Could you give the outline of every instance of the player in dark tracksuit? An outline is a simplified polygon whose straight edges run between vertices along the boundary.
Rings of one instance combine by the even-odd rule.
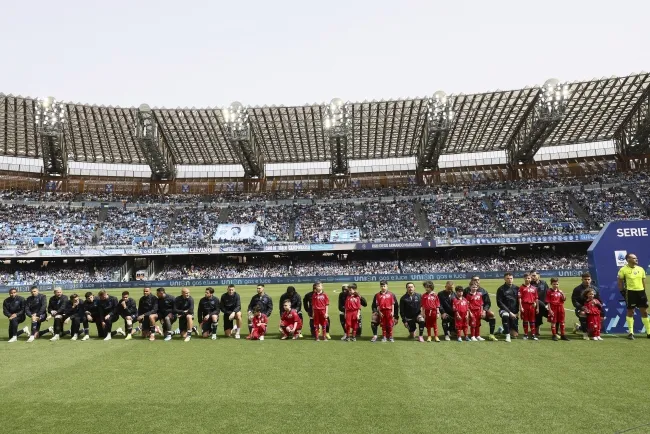
[[[543,323],[543,319],[548,317],[548,309],[546,305],[546,294],[549,289],[549,287],[546,281],[540,279],[540,274],[536,271],[531,271],[530,275],[535,277],[531,281],[531,285],[536,287],[538,292],[538,306],[539,310],[536,314],[536,329],[538,337],[540,333],[540,327]]]
[[[571,300],[575,309],[575,313],[579,321],[579,327],[576,327],[576,332],[581,331],[584,333],[588,333],[587,318],[583,310],[585,299],[583,296],[584,290],[590,289],[594,291],[594,299],[597,300],[604,306],[598,289],[593,286],[590,273],[586,272],[581,275],[582,283],[573,289]],[[605,314],[605,309],[601,309],[601,318],[604,318]]]
[[[307,292],[303,299],[303,304],[304,308],[308,315],[310,320],[309,319],[310,331],[313,338],[315,335],[313,317],[313,313],[312,302],[314,290]],[[327,335],[329,335],[330,326],[331,318],[329,317],[327,318],[326,331]]]
[[[519,287],[513,284],[513,275],[507,272],[504,276],[505,283],[498,288],[496,293],[497,305],[499,309],[499,315],[502,319],[503,328],[503,332],[506,337],[507,342],[518,335],[518,327],[519,305],[518,299],[519,293]]]
[[[194,314],[194,300],[190,293],[188,288],[182,288],[181,295],[175,298],[174,305],[175,312],[179,321],[179,330],[181,335],[186,341],[190,340],[192,332],[194,331],[198,334],[197,329],[193,326]]]
[[[222,295],[220,301],[220,308],[224,315],[224,333],[226,337],[232,336],[233,329],[235,332],[235,338],[239,340],[242,322],[241,313],[241,300],[240,296],[236,291],[234,285],[228,285],[227,292]]]
[[[34,339],[42,336],[49,332],[49,330],[41,332],[40,329],[41,324],[47,317],[46,311],[47,303],[47,297],[43,294],[39,294],[38,287],[34,286],[30,289],[31,295],[25,299],[25,316],[31,319],[31,327],[30,336],[27,342],[33,342]]]
[[[137,319],[141,324],[142,332],[143,337],[148,337],[155,334],[156,324],[156,320],[152,316],[158,313],[158,300],[156,296],[151,293],[151,288],[146,286],[143,290],[143,295],[139,300],[138,304]]]
[[[25,299],[17,294],[17,290],[14,288],[10,288],[9,295],[3,302],[3,314],[8,318],[9,324],[9,342],[15,342],[20,335],[27,332],[27,327],[22,330],[18,330],[18,325],[25,321]]]
[[[91,292],[85,292],[85,299],[82,305],[82,308],[84,312],[83,321],[83,326],[85,335],[82,340],[89,340],[89,323],[91,322],[96,323],[99,319],[99,309],[98,300],[96,300]]]
[[[265,293],[265,289],[263,284],[257,284],[257,293],[252,297],[250,302],[248,306],[249,333],[252,332],[252,321],[253,313],[255,306],[259,307],[262,314],[269,318],[273,310],[273,303],[271,297]]]
[[[133,327],[133,323],[137,321],[138,313],[138,308],[134,299],[130,297],[129,291],[123,291],[121,301],[120,299],[116,308],[116,314],[124,320],[127,340],[132,339],[132,335],[134,332]]]
[[[342,286],[342,291],[339,295],[338,300],[338,307],[340,315],[340,319],[342,327],[344,330],[344,334],[342,340],[347,338],[346,330],[345,313],[345,303],[349,294],[351,289],[357,290],[356,282],[351,284]],[[356,333],[356,337],[360,337],[362,330],[362,317],[360,313],[360,316]],[[367,307],[367,300],[363,296],[359,295],[360,301],[362,307]]]
[[[63,329],[63,325],[66,318],[64,311],[68,298],[65,294],[64,296],[60,287],[54,290],[54,295],[49,300],[47,310],[48,315],[54,318],[53,332],[54,336],[51,340],[58,340],[60,336],[64,334]]]
[[[205,292],[205,296],[199,300],[197,316],[197,320],[201,321],[201,326],[202,336],[205,337],[211,336],[213,340],[217,338],[217,332],[220,310],[220,300],[214,296],[214,288],[208,287]]]
[[[441,321],[446,341],[450,340],[452,333],[455,333],[455,313],[453,307],[453,299],[455,298],[454,291],[454,285],[452,281],[447,281],[444,289],[437,294],[440,302],[441,316]]]
[[[70,319],[71,325],[70,332],[72,336],[70,340],[77,340],[80,333],[80,325],[83,320],[85,315],[83,303],[82,303],[78,294],[72,294],[63,309],[64,314],[66,318]]]
[[[165,336],[164,340],[167,341],[171,340],[173,332],[172,325],[176,320],[175,303],[175,298],[172,296],[166,293],[164,288],[158,288],[156,291],[156,295],[158,299],[158,310],[156,314],[151,315],[161,322]],[[152,340],[153,335],[150,335],[150,340]]]
[[[110,295],[105,291],[103,290],[98,292],[98,318],[96,321],[96,325],[98,332],[98,336],[106,340],[110,340],[116,333],[124,334],[120,327],[117,332],[112,332],[112,325],[118,318],[117,310],[118,300],[115,296]]]
[[[399,312],[401,319],[405,326],[409,331],[409,337],[419,337],[419,340],[423,342],[423,335],[425,323],[424,319],[421,314],[421,295],[415,291],[415,284],[409,281],[406,285],[406,293],[399,299]],[[419,334],[416,336],[416,329],[419,329]]]

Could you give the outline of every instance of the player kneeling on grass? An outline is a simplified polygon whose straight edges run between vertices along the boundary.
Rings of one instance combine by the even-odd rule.
[[[432,342],[432,327],[433,329],[433,339],[435,342],[439,342],[438,333],[438,327],[437,322],[438,314],[441,313],[440,301],[437,295],[434,291],[434,283],[431,281],[427,281],[423,283],[425,291],[421,299],[421,315],[424,319],[425,325],[427,332],[427,342]]]
[[[47,315],[46,312],[46,306],[47,302],[45,294],[39,294],[39,288],[33,285],[30,290],[31,294],[25,301],[25,316],[31,319],[31,327],[30,336],[26,342],[32,342],[37,338],[44,336],[50,330],[40,331],[41,323],[46,320]]]
[[[258,305],[253,308],[253,313],[251,321],[251,332],[246,339],[251,340],[258,340],[263,341],[265,336],[268,323],[268,317],[262,313],[261,309]]]
[[[94,323],[99,320],[99,309],[98,302],[95,298],[92,292],[86,292],[84,301],[81,308],[83,311],[83,318],[82,316],[84,336],[82,339],[84,341],[90,339],[89,332],[89,323]]]
[[[194,301],[190,294],[189,288],[182,288],[180,296],[176,297],[175,302],[174,310],[179,321],[179,329],[181,336],[186,343],[190,341],[192,332],[199,333],[193,324],[194,316]]]
[[[389,291],[387,281],[383,280],[380,283],[380,291],[375,295],[372,306],[373,312],[372,322],[374,335],[370,342],[376,342],[377,338],[376,331],[377,323],[381,323],[383,337],[381,342],[391,341],[389,342],[394,342],[393,335],[393,329],[395,322],[395,308],[396,298],[394,294]]]
[[[470,341],[470,338],[467,333],[469,316],[469,301],[463,296],[464,288],[460,285],[455,288],[456,297],[452,300],[455,319],[455,326],[458,342],[462,342],[461,334],[464,336],[466,341]]]
[[[588,332],[592,339],[598,341],[604,340],[600,337],[601,326],[601,312],[603,307],[600,301],[595,298],[595,293],[592,289],[585,290],[584,296],[585,302],[583,308],[587,321]],[[587,335],[585,339],[590,339]]]
[[[54,295],[49,299],[47,311],[48,315],[48,319],[54,318],[53,331],[54,336],[49,341],[56,341],[60,339],[60,336],[64,334],[63,329],[63,325],[66,319],[64,312],[64,308],[68,300],[68,296],[63,295],[62,288],[58,287],[54,289]]]
[[[75,341],[78,339],[80,332],[80,328],[82,321],[85,321],[85,313],[83,303],[82,303],[78,294],[72,294],[63,309],[64,314],[66,318],[70,321],[71,325],[70,331],[72,336],[71,335],[71,340]]]
[[[117,315],[121,317],[124,321],[125,325],[126,335],[125,340],[131,340],[134,332],[133,323],[137,321],[138,315],[138,309],[135,301],[132,297],[131,299],[128,291],[122,291],[122,297],[117,306],[116,311]]]
[[[26,319],[24,310],[25,308],[25,299],[17,294],[17,290],[14,288],[9,289],[9,297],[3,301],[3,314],[8,318],[9,324],[8,342],[11,343],[16,342],[18,337],[22,334],[30,332],[28,326],[21,330],[18,330],[18,326]]]
[[[217,339],[217,332],[220,310],[220,306],[219,299],[213,295],[215,291],[212,287],[208,287],[205,292],[205,296],[199,301],[197,316],[201,321],[201,326],[202,336],[205,338],[211,336],[212,341]]]
[[[409,331],[409,338],[418,338],[419,342],[424,342],[423,336],[425,323],[424,318],[421,314],[421,295],[415,292],[415,284],[409,281],[406,285],[406,293],[400,298],[399,307],[399,311],[403,324]]]
[[[143,296],[139,299],[138,306],[138,312],[137,320],[141,323],[142,335],[145,338],[155,335],[156,329],[156,320],[153,316],[157,313],[158,306],[157,297],[151,293],[151,288],[146,286],[143,290]]]
[[[566,300],[564,293],[559,288],[559,280],[556,278],[551,278],[551,288],[546,293],[545,299],[547,310],[547,318],[551,325],[551,330],[553,335],[552,339],[556,341],[560,340],[569,341],[565,334],[565,314],[564,303]],[[558,339],[558,327],[559,325],[560,337]]]
[[[356,286],[348,288],[348,294],[346,298],[344,306],[345,312],[345,341],[356,341],[356,338],[361,316],[361,298],[356,290]]]
[[[220,301],[220,308],[224,315],[224,332],[226,337],[233,336],[233,330],[235,339],[240,339],[240,332],[242,324],[241,303],[240,295],[236,291],[234,285],[229,285],[226,293],[223,294]]]
[[[469,293],[466,296],[469,303],[469,318],[471,330],[471,341],[484,341],[485,339],[480,336],[481,319],[484,314],[483,307],[483,301],[482,294],[478,292],[478,286],[475,284],[471,284]]]
[[[113,323],[118,319],[117,309],[118,303],[117,297],[109,295],[106,291],[103,290],[98,292],[99,299],[98,303],[100,320],[96,322],[98,330],[99,337],[103,337],[107,341],[112,339],[116,334],[125,335],[124,331],[120,328],[113,332],[112,327]]]
[[[161,287],[156,289],[156,295],[158,304],[157,306],[157,314],[150,315],[153,321],[160,321],[163,327],[163,332],[165,336],[164,341],[170,341],[173,335],[172,324],[176,321],[175,308],[175,298],[172,296],[166,293],[165,289]],[[155,337],[152,332],[149,337],[149,341],[154,341]]]
[[[525,335],[522,339],[528,339],[529,328],[530,330],[532,340],[538,340],[536,333],[535,319],[537,312],[537,301],[538,299],[537,288],[531,285],[531,276],[528,274],[524,274],[524,284],[519,289],[519,293],[518,297],[519,301],[519,306]]]
[[[283,308],[280,321],[279,328],[282,335],[281,339],[285,340],[291,337],[295,340],[300,336],[302,327],[302,321],[298,313],[295,309],[292,309],[292,302],[288,299],[284,301],[282,308]]]

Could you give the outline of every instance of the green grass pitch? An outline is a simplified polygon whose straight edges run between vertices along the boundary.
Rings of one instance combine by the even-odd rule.
[[[0,389],[2,400],[0,431],[8,433],[58,432],[109,433],[210,433],[217,432],[238,433],[432,433],[612,433],[644,424],[648,403],[645,358],[650,348],[650,340],[639,338],[634,343],[619,337],[604,335],[604,342],[584,341],[574,334],[571,342],[550,342],[548,324],[542,327],[542,341],[420,343],[406,339],[406,330],[400,323],[396,328],[396,343],[370,343],[369,309],[365,309],[363,339],[354,343],[340,342],[342,332],[337,316],[336,302],[340,284],[325,284],[332,303],[332,341],[317,343],[307,338],[298,342],[277,340],[278,300],[286,285],[267,285],[267,292],[273,297],[275,310],[270,319],[270,332],[265,342],[225,339],[220,325],[218,341],[193,338],[188,344],[176,337],[172,342],[131,340],[71,342],[66,338],[54,344],[45,339],[27,345],[24,335],[17,343],[7,344],[7,318],[0,319]],[[362,283],[359,290],[369,301],[378,288],[378,283]],[[255,286],[238,287],[245,310]],[[568,295],[579,279],[563,278],[560,285]],[[399,297],[404,291],[404,282],[392,282],[388,287]],[[485,281],[481,284],[493,295],[501,280]],[[572,311],[567,312],[567,328],[571,330],[576,319]],[[204,288],[191,288],[195,299],[202,297]],[[301,296],[312,286],[296,285]],[[142,291],[133,289],[132,296],[137,299]],[[480,329],[485,336],[488,330],[485,321]],[[649,432],[648,426],[630,432]],[[226,288],[215,288],[219,296]],[[437,291],[444,282],[436,282]]]

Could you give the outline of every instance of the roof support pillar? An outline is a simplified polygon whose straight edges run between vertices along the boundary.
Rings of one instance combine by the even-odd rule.
[[[227,128],[227,140],[229,140],[233,149],[238,156],[244,170],[244,178],[247,180],[260,180],[264,178],[264,159],[251,128],[247,109],[239,102],[233,102],[228,109],[223,110],[223,114]]]
[[[139,107],[137,119],[138,120],[137,131],[137,142],[152,172],[152,181],[168,181],[175,179],[175,163],[172,154],[164,142],[163,138],[151,108],[148,105],[144,104]]]

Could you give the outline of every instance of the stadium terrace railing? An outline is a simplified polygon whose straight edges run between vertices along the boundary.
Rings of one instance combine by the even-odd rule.
[[[94,289],[112,289],[158,287],[178,288],[183,287],[201,287],[235,285],[280,284],[289,284],[312,283],[316,281],[327,283],[362,282],[377,282],[384,280],[391,282],[416,281],[432,280],[437,281],[453,280],[466,281],[477,275],[482,279],[497,279],[503,277],[504,271],[488,271],[486,272],[458,273],[398,274],[380,274],[333,276],[304,276],[233,278],[180,280],[139,281],[119,282],[58,283],[37,284],[41,290],[51,290],[55,287],[60,287],[65,290]],[[585,271],[578,269],[570,270],[539,270],[540,275],[544,278],[557,277],[578,277]],[[17,286],[0,286],[0,293],[6,293],[11,288],[15,288],[20,292],[28,292],[32,285],[19,285]],[[522,277],[528,271],[514,271],[513,273],[516,278]]]

